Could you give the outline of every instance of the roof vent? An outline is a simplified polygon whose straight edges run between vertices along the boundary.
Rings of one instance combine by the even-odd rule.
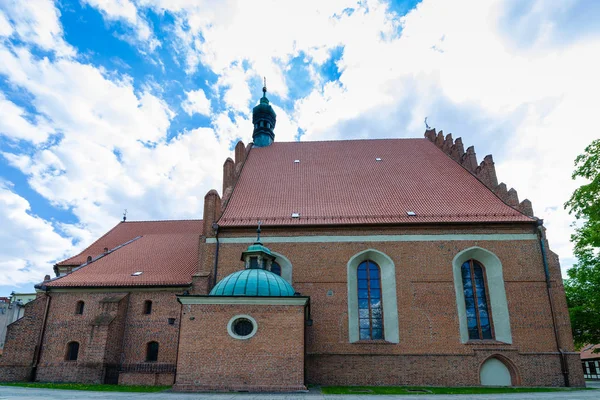
[[[300,161],[301,160],[298,159],[294,160],[294,163],[300,163]]]
[[[410,216],[416,216],[416,213],[413,211],[407,211],[407,215]]]
[[[294,212],[291,214],[292,219],[293,218],[298,218],[300,217],[300,213]]]
[[[381,161],[383,160],[379,157],[376,157],[376,161]]]
[[[137,272],[135,272],[130,275],[132,276],[139,276],[144,272],[139,271]]]

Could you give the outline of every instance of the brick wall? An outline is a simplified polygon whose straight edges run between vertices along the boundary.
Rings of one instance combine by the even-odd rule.
[[[5,345],[2,357],[0,357],[0,381],[26,381],[30,379],[32,374],[32,368],[42,328],[43,320],[48,297],[43,295],[25,305],[25,312],[22,318],[8,325]]]
[[[305,389],[304,382],[304,306],[211,305],[184,305],[181,332],[181,341],[175,389],[189,391],[210,390],[289,391]],[[250,315],[256,320],[258,327],[256,334],[249,339],[243,340],[235,339],[228,334],[227,325],[231,318],[240,314]]]
[[[164,385],[173,384],[174,380],[174,374],[177,357],[181,305],[177,302],[176,295],[182,293],[171,291],[146,292],[131,292],[124,338],[123,361],[123,369],[128,372],[119,375],[119,384],[160,384]],[[158,360],[154,363],[146,363],[146,344],[151,341],[159,342]],[[144,314],[144,303],[147,299],[152,301],[152,313],[148,315]],[[168,318],[175,318],[174,325],[169,325]]]
[[[288,258],[293,265],[293,287],[311,298],[313,326],[306,328],[307,382],[323,384],[397,384],[478,385],[479,366],[490,354],[502,355],[514,365],[520,384],[530,386],[563,384],[550,311],[539,241],[448,240],[433,242],[267,243],[271,250]],[[233,346],[239,353],[261,358],[259,351],[269,347],[252,346],[229,337],[226,331],[227,313],[221,309],[206,311],[207,316],[189,320],[190,315],[184,315],[179,363],[177,357],[181,305],[176,300],[177,291],[132,291],[116,305],[103,305],[102,300],[112,293],[53,293],[37,380],[101,382],[107,365],[117,363],[121,371],[119,382],[123,384],[168,384],[173,382],[177,362],[177,387],[184,390],[245,388],[244,379],[251,372],[243,369],[227,383],[222,378],[229,369],[218,366],[223,355]],[[451,261],[457,253],[472,246],[479,246],[496,254],[502,263],[513,343],[492,342],[461,344]],[[348,343],[347,261],[365,249],[375,249],[390,256],[395,264],[400,343],[396,344]],[[305,235],[477,234],[532,234],[537,232],[532,224],[503,225],[337,228],[327,227],[271,228],[263,225],[263,237]],[[44,301],[39,299],[27,306],[26,317],[10,326],[4,357],[0,360],[0,380],[24,380],[29,376],[44,310]],[[561,348],[569,353],[573,351],[571,331],[557,256],[549,251],[548,255],[554,304]],[[215,243],[202,243],[200,251],[201,266],[195,279],[193,294],[206,294],[212,283]],[[244,267],[238,258],[249,244],[222,243],[219,256],[218,280]],[[280,328],[288,322],[288,312],[267,308],[251,310],[261,316],[261,327],[271,327],[277,338],[289,336],[287,329]],[[571,385],[583,386],[583,377],[577,354],[567,354]],[[64,362],[67,343],[72,340],[80,341],[80,361]],[[255,229],[220,229],[219,237],[255,237]],[[153,363],[145,363],[146,345],[150,340],[159,342],[159,360]],[[279,390],[272,382],[280,382],[280,375],[266,371],[269,378],[255,387]],[[114,317],[107,325],[94,325],[93,320],[105,312]],[[75,315],[75,304],[79,299],[86,302],[85,315]],[[143,314],[144,300],[153,300],[152,315]],[[216,379],[220,383],[214,387],[206,383]],[[169,325],[167,318],[175,318],[175,325]],[[297,363],[303,359],[300,355],[292,362]],[[219,207],[215,194],[213,205]],[[210,333],[202,336],[199,329]]]
[[[102,383],[104,376],[104,368],[107,362],[114,361],[118,354],[122,341],[122,330],[127,302],[127,293],[51,293],[51,301],[36,380],[40,381]],[[74,341],[79,343],[78,359],[74,361],[66,361],[67,344]],[[78,301],[84,301],[84,309],[82,314],[76,314],[75,309]]]
[[[447,241],[429,242],[265,243],[271,250],[287,257],[293,265],[293,285],[296,291],[311,297],[313,326],[307,329],[308,383],[330,384],[353,381],[345,368],[337,369],[332,365],[332,373],[320,372],[328,357],[353,356],[357,361],[348,364],[364,363],[375,371],[383,372],[378,356],[399,356],[390,363],[411,365],[422,383],[452,385],[462,381],[470,385],[479,385],[478,369],[460,379],[450,378],[445,382],[440,381],[439,370],[428,367],[448,357],[465,356],[463,364],[473,371],[471,360],[482,362],[473,345],[460,343],[459,325],[452,267],[452,262],[457,253],[472,246],[479,246],[496,254],[502,263],[513,343],[482,343],[480,347],[493,349],[515,364],[516,368],[526,368],[521,383],[525,385],[559,385],[563,382],[557,351],[539,242],[535,240],[503,241],[476,240],[460,241]],[[352,256],[366,249],[375,249],[389,255],[395,263],[400,344],[392,345],[365,343],[348,343],[347,262]],[[447,226],[431,227],[368,229],[345,229],[319,228],[307,232],[300,228],[282,230],[263,227],[262,237],[303,235],[432,234],[461,234],[535,233],[535,226],[517,224],[510,226],[451,227]],[[574,351],[560,270],[557,259],[551,259],[552,293],[558,322],[561,348],[568,352]],[[242,268],[239,255],[249,244],[222,243],[220,248],[218,280]],[[255,235],[254,229],[232,230],[220,232],[220,238]],[[580,368],[571,368],[571,385],[583,385]],[[214,254],[214,244],[206,244],[205,255]],[[526,355],[531,361],[517,361]]]
[[[176,299],[175,291],[137,291],[129,293],[112,293],[108,292],[96,293],[51,293],[52,299],[37,379],[41,381],[85,382],[103,383],[107,368],[115,368],[123,372],[123,376],[119,376],[119,384],[173,384],[177,354],[180,305]],[[146,346],[151,340],[159,343],[158,362],[146,362]],[[67,345],[70,341],[80,342],[78,361],[65,361]],[[85,302],[83,315],[75,314],[76,303],[81,300]],[[152,301],[152,314],[144,314],[144,303],[147,299]],[[169,325],[168,318],[174,318],[174,325]]]
[[[557,355],[520,353],[516,351],[496,350],[475,350],[472,354],[459,356],[450,354],[419,354],[395,356],[366,354],[346,355],[341,354],[317,355],[307,355],[307,366],[308,382],[313,384],[332,385],[399,385],[454,386],[479,386],[479,375],[481,364],[490,357],[507,357],[516,368],[517,373],[516,381],[513,377],[513,386],[565,386],[560,367],[560,361]],[[581,367],[576,354],[568,356],[572,371]],[[584,386],[584,381],[577,378],[577,374],[573,374],[572,386]]]

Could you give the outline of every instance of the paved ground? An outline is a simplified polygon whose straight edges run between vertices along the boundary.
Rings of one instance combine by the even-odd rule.
[[[383,395],[322,395],[316,389],[308,393],[286,394],[253,394],[249,393],[221,394],[154,393],[97,392],[48,389],[40,389],[0,386],[0,400],[10,399],[29,400],[72,400],[87,399],[91,400],[118,399],[125,399],[156,400],[160,399],[177,400],[282,400],[290,399],[295,400],[384,400],[395,399],[430,400],[450,400],[467,399],[490,400],[583,400],[600,399],[600,391],[553,392],[541,393],[531,393],[484,395],[438,395],[434,396],[420,395],[401,396]],[[589,382],[588,386],[600,389],[600,381],[593,383]]]

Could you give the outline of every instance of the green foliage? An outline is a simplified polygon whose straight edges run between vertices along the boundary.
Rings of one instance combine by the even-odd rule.
[[[13,383],[0,383],[0,385],[9,386],[14,386],[32,388],[59,389],[66,390],[102,391],[125,392],[161,392],[171,388],[171,386],[131,386],[121,385],[99,384],[64,383],[53,383],[31,382],[15,382]]]
[[[343,394],[366,395],[403,395],[412,394],[416,395],[429,394],[496,394],[513,393],[544,392],[571,391],[578,390],[593,390],[595,389],[577,388],[547,388],[525,387],[424,387],[402,386],[325,386],[321,388],[322,394]]]
[[[570,214],[574,214],[578,222],[575,233],[571,236],[571,240],[574,244],[574,253],[578,261],[568,272],[569,279],[565,280],[565,287],[576,347],[580,347],[586,344],[593,344],[600,343],[600,180],[600,139],[596,139],[586,148],[584,154],[578,156],[575,161],[575,168],[572,178],[584,178],[588,182],[579,187],[565,204]]]

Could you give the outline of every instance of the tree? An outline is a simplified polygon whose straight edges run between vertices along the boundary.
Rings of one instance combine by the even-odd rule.
[[[586,344],[595,344],[600,343],[600,139],[596,139],[585,149],[585,153],[578,156],[575,161],[575,170],[572,175],[572,179],[583,178],[589,182],[579,187],[565,204],[570,214],[573,214],[578,222],[575,232],[571,237],[577,262],[568,272],[568,278],[565,282],[565,288],[576,347],[580,347]]]

